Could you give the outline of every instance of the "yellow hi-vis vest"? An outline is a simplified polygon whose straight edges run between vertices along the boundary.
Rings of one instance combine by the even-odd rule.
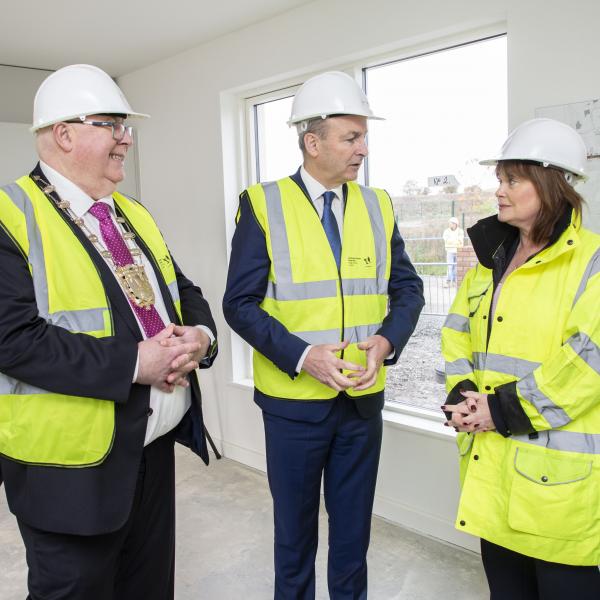
[[[54,205],[28,176],[0,189],[0,226],[7,231],[26,259],[31,273],[39,315],[52,325],[62,327],[74,333],[82,333],[100,338],[114,335],[110,305],[98,272],[88,253]],[[66,467],[84,467],[99,464],[106,458],[112,446],[115,428],[114,401],[52,393],[0,373],[0,454],[17,461],[33,464]],[[113,199],[140,238],[146,243],[168,286],[179,318],[181,313],[175,273],[166,244],[151,216],[142,205],[115,192]]]
[[[473,434],[460,433],[457,438],[461,456],[462,491],[456,524],[457,528],[517,552],[543,560],[572,565],[600,565],[600,237],[581,227],[578,218],[573,220],[557,241],[507,276],[499,295],[488,342],[488,323],[493,293],[492,271],[480,264],[468,273],[456,296],[442,331],[442,348],[445,359],[448,391],[465,379],[473,381],[481,393],[491,393],[500,385],[515,381],[518,400],[537,433],[516,435],[505,438],[495,431]]]
[[[341,261],[339,272],[327,237],[314,207],[294,181],[288,177],[275,182],[254,185],[247,190],[253,211],[265,234],[268,253],[271,261],[267,292],[260,307],[285,326],[287,330],[310,344],[334,344],[347,340],[351,343],[344,351],[344,359],[362,365],[366,364],[365,352],[357,349],[357,343],[376,333],[387,313],[391,254],[390,242],[395,222],[390,198],[384,191],[349,183],[344,218]],[[306,372],[302,372],[293,380],[255,349],[253,362],[255,387],[262,393],[276,397],[297,400],[333,399],[338,392],[316,380]],[[375,385],[363,392],[347,391],[349,395],[366,395],[381,391],[385,385],[385,368],[381,368]]]

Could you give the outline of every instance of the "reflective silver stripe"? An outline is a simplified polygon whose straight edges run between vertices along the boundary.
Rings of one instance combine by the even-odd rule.
[[[386,235],[383,217],[377,195],[372,189],[359,185],[363,197],[368,211],[375,244],[376,260],[377,269],[376,274],[380,290],[385,282],[385,291],[379,293],[387,293],[387,285],[385,276],[387,257],[387,250]]]
[[[540,365],[539,363],[505,355],[479,352],[473,353],[473,362],[476,370],[485,371],[493,371],[515,376],[520,379],[524,377],[530,373]]]
[[[304,340],[306,342],[312,345],[329,344],[336,344],[340,342],[340,329],[329,329],[331,330],[314,331],[292,332],[297,336]]]
[[[590,279],[594,276],[600,273],[600,249],[598,249],[591,258],[585,270],[580,283],[573,302],[573,307],[576,303],[585,290]]]
[[[547,431],[539,431],[537,439],[530,439],[528,434],[511,436],[514,440],[554,450],[583,453],[588,454],[600,454],[600,434],[591,434],[560,430],[551,430]]]
[[[275,283],[269,280],[265,297],[272,298],[279,300],[301,300],[323,298],[336,297],[337,293],[337,280],[326,280],[300,283],[281,282]]]
[[[280,283],[284,283],[293,284],[291,269],[291,259],[289,249],[289,245],[282,206],[280,189],[276,181],[262,184],[265,195],[270,234],[270,238],[273,257],[273,264],[276,280]]]
[[[459,332],[466,333],[470,333],[470,326],[469,319],[463,316],[456,313],[449,313],[444,323],[443,327],[451,329]]]
[[[473,370],[473,364],[466,359],[459,359],[454,361],[445,363],[445,372],[447,376],[460,375],[467,375],[472,374]]]
[[[46,394],[51,393],[46,390],[30,385],[0,373],[0,395],[19,395],[42,394]]]
[[[591,338],[584,333],[579,332],[567,340],[567,344],[575,351],[586,364],[600,375],[600,349]]]
[[[30,199],[21,187],[17,183],[12,183],[2,188],[12,201],[16,207],[24,213],[26,222],[29,245],[28,259],[32,269],[32,275],[35,295],[39,313],[42,318],[47,319],[49,314],[48,303],[48,288],[41,236],[35,217],[33,206]]]
[[[175,281],[168,285],[168,287],[169,291],[173,300],[173,302],[178,302],[180,299],[179,291],[176,279]]]
[[[367,338],[371,336],[376,334],[382,324],[378,323],[376,324],[363,325],[352,327],[346,327],[344,331],[344,340],[353,343],[357,343],[363,341]]]
[[[104,313],[107,309],[100,308],[98,309],[88,309],[72,311],[61,311],[53,313],[48,316],[48,322],[54,325],[62,327],[71,331],[82,332],[103,331],[105,327],[104,320]]]
[[[531,403],[553,428],[557,428],[565,425],[572,420],[565,411],[557,405],[538,388],[534,375],[535,374],[531,373],[516,384],[517,390],[527,401]]]
[[[297,336],[312,345],[327,344],[336,344],[340,342],[340,329],[328,329],[330,330],[314,331],[292,332]],[[370,324],[344,328],[344,340],[354,344],[364,340],[368,337],[375,334],[380,327],[380,324]]]
[[[342,285],[343,291],[345,296],[358,295],[387,295],[388,291],[387,281],[371,278],[367,278],[363,279],[342,279]]]

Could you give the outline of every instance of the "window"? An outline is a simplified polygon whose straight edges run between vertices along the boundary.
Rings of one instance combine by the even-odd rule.
[[[464,241],[466,248],[447,253],[442,235],[449,226],[449,217],[457,217],[459,224],[457,229],[465,231],[479,219],[494,213],[496,180],[493,169],[478,165],[479,160],[494,156],[507,135],[507,91],[506,36],[499,36],[437,52],[375,66],[364,70],[364,77],[370,104],[387,120],[370,122],[368,180],[373,185],[385,188],[391,195],[398,225],[408,252],[424,283],[426,305],[416,331],[397,366],[388,370],[387,399],[438,411],[445,397],[443,386],[443,363],[440,352],[439,332],[465,270],[474,260],[467,237]]]
[[[398,225],[409,254],[424,282],[427,304],[422,318],[398,365],[388,371],[387,400],[438,412],[445,395],[434,368],[443,369],[439,345],[439,331],[456,291],[449,269],[456,268],[449,260],[442,236],[450,217],[456,217],[462,230],[494,212],[496,180],[492,169],[479,166],[478,161],[494,155],[507,134],[507,79],[506,36],[501,35],[434,52],[369,66],[354,64],[355,73],[361,73],[372,110],[386,121],[369,121],[369,156],[361,176],[368,184],[385,188],[391,195]],[[249,184],[258,181],[271,181],[293,173],[302,161],[295,128],[287,125],[296,86],[246,99],[246,129]],[[458,278],[468,253],[468,242],[465,238],[466,250],[460,252],[458,258]]]
[[[291,174],[296,171],[302,161],[301,151],[298,146],[296,128],[287,125],[296,88],[288,88],[275,93],[246,99],[246,109],[248,124],[248,134],[251,141],[252,152],[249,153],[249,172],[252,176],[251,183],[273,181]]]

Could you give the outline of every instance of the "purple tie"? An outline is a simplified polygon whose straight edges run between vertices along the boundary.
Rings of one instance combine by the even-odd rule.
[[[110,207],[105,203],[97,200],[89,210],[92,215],[98,219],[102,238],[105,245],[112,255],[112,258],[116,266],[123,266],[135,263],[130,251],[110,216]],[[155,307],[151,306],[149,309],[137,306],[133,300],[128,297],[129,301],[141,324],[147,337],[152,337],[164,329],[165,326]]]

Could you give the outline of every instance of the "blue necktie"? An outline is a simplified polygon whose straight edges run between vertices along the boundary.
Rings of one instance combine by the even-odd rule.
[[[336,195],[333,191],[326,191],[323,195],[324,202],[323,213],[321,220],[323,227],[334,255],[338,269],[340,268],[341,256],[341,243],[338,225],[334,214],[332,210],[332,202]]]

